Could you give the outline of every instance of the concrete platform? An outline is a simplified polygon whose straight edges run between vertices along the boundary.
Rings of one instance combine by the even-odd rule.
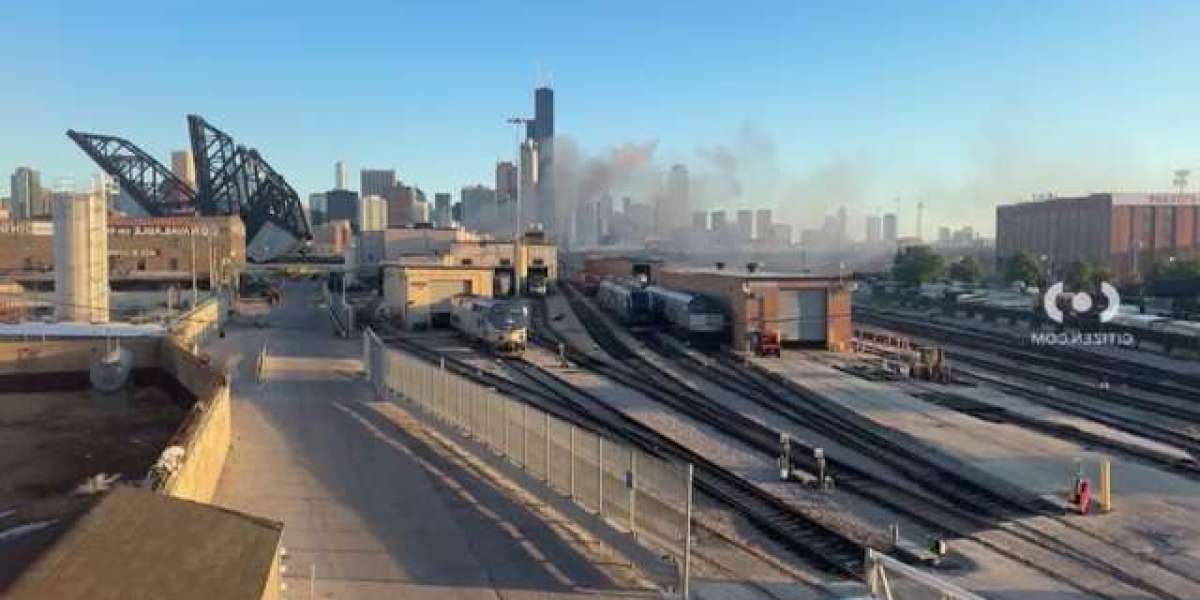
[[[358,374],[361,343],[333,338],[326,315],[315,307],[316,283],[288,283],[282,304],[267,314],[268,328],[233,328],[209,350],[234,373],[234,441],[215,501],[232,508],[283,521],[289,597],[308,597],[310,581],[317,598],[639,598],[657,595],[613,578],[612,565],[600,564],[588,550],[568,543],[533,513],[462,466],[414,438],[374,406],[374,393]],[[272,357],[265,384],[253,377],[253,358],[267,339]]]

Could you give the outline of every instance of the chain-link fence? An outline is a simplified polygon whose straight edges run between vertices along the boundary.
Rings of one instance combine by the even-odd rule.
[[[691,484],[688,468],[651,455],[555,417],[531,405],[507,397],[489,388],[404,352],[388,349],[369,328],[363,335],[364,368],[382,398],[408,401],[429,415],[452,426],[492,449],[580,506],[600,516],[617,529],[660,542],[669,551],[678,551],[677,562],[685,570],[689,552]]]

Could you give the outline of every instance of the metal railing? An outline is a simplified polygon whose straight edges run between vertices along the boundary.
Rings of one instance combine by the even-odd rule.
[[[386,347],[373,331],[366,329],[363,334],[363,361],[367,376],[383,399],[408,402],[430,416],[461,431],[524,470],[576,504],[597,515],[618,530],[653,541],[670,554],[681,572],[680,592],[687,598],[687,573],[690,560],[691,466],[676,464],[558,418],[527,403],[509,398],[490,388],[405,352]]]

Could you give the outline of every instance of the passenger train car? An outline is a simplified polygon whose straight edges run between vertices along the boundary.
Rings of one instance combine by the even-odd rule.
[[[524,352],[527,346],[529,322],[529,311],[527,306],[516,301],[465,295],[452,298],[451,323],[454,328],[471,340],[483,344],[496,353],[508,356],[517,356]]]
[[[622,323],[629,326],[636,326],[649,325],[655,322],[654,308],[651,295],[646,291],[645,287],[637,283],[627,281],[605,280],[599,284],[596,294],[596,300],[599,305]]]
[[[716,300],[707,296],[655,286],[645,288],[653,297],[654,311],[660,320],[678,335],[694,342],[721,342],[728,336],[728,322],[724,310]]]

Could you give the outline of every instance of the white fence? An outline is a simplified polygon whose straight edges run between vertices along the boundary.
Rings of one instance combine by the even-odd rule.
[[[690,558],[690,468],[655,457],[553,416],[526,403],[502,395],[496,391],[404,352],[387,348],[369,328],[363,334],[364,368],[381,397],[406,401],[482,443],[582,507],[598,515],[619,530],[659,542],[674,558],[682,570],[683,582],[681,589],[686,596],[688,563]]]

